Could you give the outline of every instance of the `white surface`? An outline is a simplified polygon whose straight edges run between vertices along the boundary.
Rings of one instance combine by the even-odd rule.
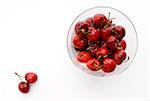
[[[42,101],[40,100],[49,101],[51,100],[56,101],[65,101],[71,99],[74,101],[79,100],[83,100],[84,101],[89,98],[100,99],[106,98],[111,99],[138,99],[142,101],[149,98],[149,90],[148,79],[149,81],[148,72],[148,52],[150,48],[147,46],[150,40],[147,39],[150,37],[149,25],[150,17],[148,7],[150,2],[141,0],[136,0],[136,2],[132,0],[112,0],[114,1],[106,0],[53,0],[1,0],[0,3],[0,78],[1,82],[0,87],[0,99],[3,101],[8,101],[12,100],[19,101]],[[139,45],[138,52],[136,57],[132,65],[123,73],[117,76],[102,78],[94,77],[85,73],[74,66],[69,57],[67,52],[66,45],[66,38],[68,30],[72,22],[76,16],[85,10],[92,7],[101,6],[109,6],[117,9],[121,11],[127,15],[131,20],[134,24],[138,33]],[[30,93],[23,95],[18,91],[17,86],[20,80],[12,72],[17,72],[23,75],[29,71],[33,71],[38,73],[39,79],[37,83],[32,86]]]

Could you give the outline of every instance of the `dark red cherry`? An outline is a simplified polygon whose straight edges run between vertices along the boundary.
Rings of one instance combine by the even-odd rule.
[[[109,28],[105,28],[100,31],[100,35],[103,40],[106,40],[112,33],[112,31],[113,27],[107,27]]]
[[[75,26],[75,31],[77,35],[79,35],[83,36],[86,31],[87,31],[89,26],[88,23],[84,22],[78,22]]]
[[[36,73],[30,72],[26,74],[25,77],[26,81],[29,83],[35,83],[37,81],[38,77]]]
[[[84,38],[79,35],[75,35],[73,39],[73,44],[75,48],[80,50],[81,49],[82,49],[86,46],[87,42]]]
[[[126,44],[125,40],[121,40],[120,45],[120,46],[124,51],[126,48]]]
[[[91,25],[92,27],[93,25],[93,18],[91,17],[89,18],[87,18],[86,22],[90,28]]]
[[[116,62],[116,64],[120,65],[126,58],[126,52],[123,50],[119,50],[114,53],[114,57],[113,57]]]
[[[107,23],[107,19],[105,15],[101,14],[96,14],[93,18],[94,25],[99,28],[103,28],[106,24]]]
[[[115,26],[112,31],[114,36],[119,40],[121,40],[125,35],[125,31],[124,27],[120,26]]]
[[[112,35],[106,39],[106,44],[109,49],[113,51],[117,49],[119,45],[119,43],[117,39],[115,39],[117,38]]]
[[[103,68],[102,68],[104,72],[109,73],[115,70],[116,66],[116,62],[111,58],[105,58],[103,61]]]
[[[81,52],[79,52],[77,56],[77,60],[83,63],[86,63],[91,57],[90,53],[85,51]]]
[[[95,42],[99,40],[100,34],[98,30],[92,27],[89,27],[89,32],[87,36],[88,37],[88,41],[91,42]]]
[[[102,65],[101,62],[94,58],[92,58],[87,61],[87,66],[90,70],[95,71],[96,71],[100,70]]]
[[[99,58],[104,58],[108,56],[109,52],[109,50],[105,47],[101,47],[97,50],[96,55],[96,57]]]
[[[23,93],[28,93],[30,88],[30,85],[28,83],[24,82],[20,82],[18,86],[18,89]]]

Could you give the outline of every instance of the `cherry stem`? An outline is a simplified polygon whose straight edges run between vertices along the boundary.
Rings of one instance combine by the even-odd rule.
[[[99,60],[101,58],[101,54],[100,57],[99,55],[97,59]]]
[[[110,11],[108,14],[108,19],[110,19]]]
[[[77,33],[82,31],[82,29],[79,29]]]
[[[84,33],[86,35],[90,32],[88,31]]]
[[[18,76],[21,81],[22,81],[22,79],[23,77],[19,75],[19,74],[15,72],[14,74]]]
[[[110,18],[112,19],[108,19],[112,21],[113,19],[117,19],[115,18]]]
[[[108,27],[110,23],[111,24],[112,24],[112,20],[117,18],[110,18],[110,11],[108,15],[108,20],[105,26],[104,25],[104,29]],[[114,24],[113,25],[114,27]]]
[[[111,31],[118,35],[119,33],[114,30]]]
[[[116,48],[119,50],[120,50],[124,49],[121,47]]]

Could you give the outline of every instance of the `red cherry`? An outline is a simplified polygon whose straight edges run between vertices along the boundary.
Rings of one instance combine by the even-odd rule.
[[[86,45],[87,43],[85,39],[82,39],[84,38],[79,35],[75,35],[73,39],[73,43],[75,48],[81,50],[79,49],[83,49]]]
[[[37,81],[38,77],[35,73],[31,72],[30,72],[26,74],[25,77],[26,81],[29,83],[35,83]]]
[[[89,18],[87,18],[86,22],[88,25],[89,26],[93,26],[93,18],[91,17]]]
[[[89,46],[87,50],[89,50],[89,51],[91,55],[95,55],[99,47],[97,44],[93,44],[89,45]]]
[[[102,65],[101,66],[101,62],[94,58],[92,58],[87,61],[87,66],[90,70],[95,71],[96,71],[100,70]]]
[[[99,58],[104,58],[108,56],[109,52],[109,50],[105,47],[100,47],[96,53],[96,57]]]
[[[123,50],[119,50],[114,53],[114,57],[113,57],[116,62],[116,64],[120,65],[126,58],[126,52]]]
[[[77,56],[77,60],[83,63],[86,63],[91,57],[90,53],[89,53],[85,51],[83,52],[79,52]]]
[[[99,28],[103,28],[106,24],[107,23],[107,19],[105,15],[101,14],[96,14],[93,18],[94,25]]]
[[[109,73],[115,70],[116,64],[116,63],[113,59],[109,58],[105,58],[103,61],[103,68],[102,68],[104,72]]]
[[[89,32],[87,36],[90,43],[91,42],[95,42],[99,40],[100,35],[99,31],[92,27],[89,27]]]
[[[112,35],[106,39],[106,44],[109,49],[112,50],[112,51],[117,49],[119,45],[118,40],[116,39],[117,38]]]
[[[22,83],[19,83],[18,87],[21,92],[24,93],[28,93],[29,89],[30,89],[30,85],[29,84],[25,82],[20,82]]]
[[[123,50],[127,49],[126,48],[126,44],[125,40],[121,40],[120,45]]]
[[[102,29],[100,32],[101,37],[104,41],[105,40],[112,34],[112,31],[113,27],[107,27],[109,28]]]
[[[125,29],[121,26],[115,26],[112,31],[115,37],[119,40],[121,40],[125,35]]]
[[[75,31],[77,35],[82,35],[82,37],[87,30],[88,30],[89,24],[85,22],[78,22],[75,26]]]

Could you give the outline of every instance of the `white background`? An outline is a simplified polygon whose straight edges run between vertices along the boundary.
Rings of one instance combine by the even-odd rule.
[[[88,100],[94,100],[110,99],[108,100],[116,99],[133,100],[137,99],[140,101],[148,100],[150,97],[149,88],[149,84],[148,65],[149,45],[150,39],[149,41],[150,33],[149,29],[150,25],[150,15],[149,11],[150,7],[148,7],[150,3],[148,0],[80,0],[15,0],[0,0],[0,81],[1,79],[0,88],[0,101],[8,101],[12,100],[17,101],[42,101],[40,100],[49,101],[53,101]],[[94,77],[85,73],[74,66],[69,57],[67,52],[66,45],[67,32],[72,22],[75,18],[79,14],[85,10],[97,6],[109,6],[117,9],[121,11],[127,15],[131,20],[135,26],[138,34],[139,43],[138,52],[134,61],[130,67],[126,71],[119,75],[110,77],[102,78]],[[27,94],[21,94],[17,88],[19,80],[14,74],[15,71],[23,75],[29,71],[33,71],[37,73],[39,77],[38,82],[32,85],[30,92]]]

